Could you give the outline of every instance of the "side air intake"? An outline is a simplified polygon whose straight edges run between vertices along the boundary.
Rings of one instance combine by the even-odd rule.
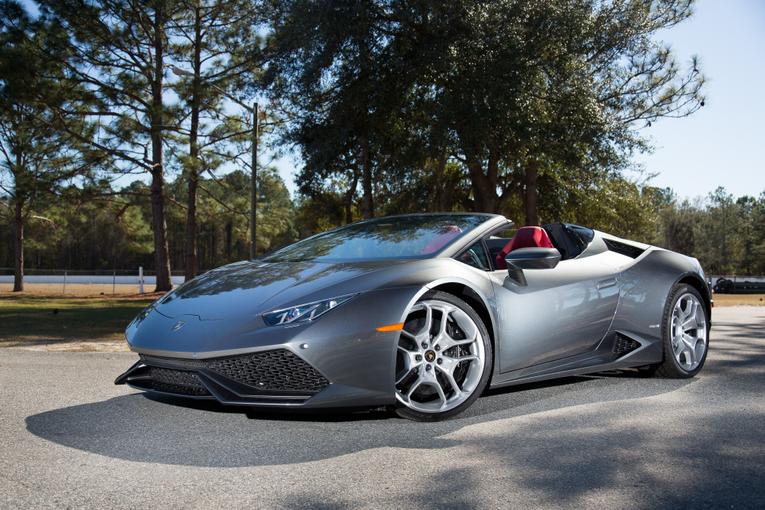
[[[634,259],[640,256],[645,250],[629,244],[614,240],[605,238],[603,240],[609,250],[632,258]]]
[[[612,350],[616,357],[619,358],[639,348],[641,344],[639,342],[617,332],[614,342]]]

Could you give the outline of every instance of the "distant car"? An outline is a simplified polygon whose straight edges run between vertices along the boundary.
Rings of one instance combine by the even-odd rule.
[[[446,419],[467,409],[488,386],[494,388],[558,377],[643,366],[661,376],[682,378],[695,376],[706,362],[712,301],[698,260],[659,248],[619,238],[581,226],[561,223],[515,229],[503,216],[483,214],[415,214],[362,221],[310,237],[257,260],[234,263],[206,273],[178,287],[142,312],[126,329],[129,346],[141,359],[115,381],[142,390],[198,399],[214,399],[224,404],[267,408],[394,407],[400,416],[422,421]]]
[[[753,294],[765,292],[765,281],[751,281],[747,279],[742,281],[736,281],[726,278],[718,278],[712,290],[716,293],[725,294]]]

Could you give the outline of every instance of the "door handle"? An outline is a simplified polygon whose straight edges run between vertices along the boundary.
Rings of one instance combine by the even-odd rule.
[[[614,277],[610,278],[609,278],[602,280],[599,281],[596,286],[597,290],[600,290],[614,286],[617,284],[617,279]]]

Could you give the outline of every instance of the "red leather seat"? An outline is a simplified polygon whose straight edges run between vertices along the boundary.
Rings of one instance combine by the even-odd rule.
[[[515,235],[496,256],[495,263],[497,269],[506,269],[507,265],[504,258],[512,251],[516,249],[533,247],[546,248],[552,248],[554,247],[546,231],[542,228],[538,226],[527,226],[519,228]]]

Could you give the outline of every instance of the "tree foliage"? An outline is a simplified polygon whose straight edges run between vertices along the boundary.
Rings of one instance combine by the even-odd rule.
[[[744,275],[765,273],[765,191],[757,197],[747,196],[736,199],[722,188],[695,202],[677,199],[671,191],[619,180],[606,184],[610,192],[588,201],[572,201],[564,206],[561,219],[582,224],[614,234],[678,251],[698,258],[708,274]],[[122,196],[108,197],[112,190],[108,182],[102,181],[82,187],[68,186],[31,206],[27,232],[26,259],[31,268],[54,269],[134,269],[140,266],[151,268],[152,256],[151,210],[144,183],[138,180],[124,189]],[[202,270],[245,258],[248,252],[248,201],[249,175],[236,171],[216,179],[201,178],[204,191],[199,196],[199,257]],[[299,239],[344,223],[342,196],[327,194],[293,202],[274,168],[261,171],[259,186],[262,194],[258,220],[262,225],[258,242],[265,252]],[[172,264],[181,265],[184,258],[185,210],[179,206],[169,207],[168,234]],[[9,196],[0,199],[0,268],[11,265],[13,250],[13,215]],[[181,180],[168,184],[168,198],[181,202],[186,192]],[[409,205],[389,212],[410,211]]]
[[[27,264],[30,268],[98,270],[152,268],[153,254],[152,214],[147,184],[138,180],[119,190],[114,190],[108,181],[103,180],[83,186],[63,186],[58,192],[31,204],[28,231],[29,240],[25,249]],[[241,171],[235,171],[218,178],[201,177],[198,215],[200,267],[205,270],[248,257],[248,232],[250,176]],[[298,236],[295,209],[284,184],[273,167],[261,170],[258,185],[261,195],[258,212],[260,225],[258,242],[264,251],[271,250],[295,240]],[[184,261],[185,209],[180,206],[186,191],[183,181],[179,178],[167,185],[169,204],[167,220],[171,263],[180,267]],[[0,197],[0,268],[8,267],[12,261],[13,247],[13,217],[10,197]]]
[[[280,2],[275,15],[272,70],[275,96],[288,103],[294,121],[284,137],[300,146],[307,165],[301,177],[310,193],[339,181],[354,184],[360,173],[363,181],[374,175],[380,184],[397,175],[386,170],[420,168],[433,164],[440,173],[448,160],[460,165],[472,188],[467,205],[474,210],[492,212],[515,211],[522,202],[525,223],[538,223],[538,183],[546,175],[571,182],[586,173],[589,181],[603,179],[602,172],[620,170],[630,153],[647,145],[637,129],[659,118],[689,115],[701,106],[703,78],[694,62],[685,70],[676,63],[669,49],[654,40],[657,33],[678,24],[692,13],[690,0],[662,0],[529,2],[524,0],[428,2],[347,1]],[[362,216],[369,216],[375,188],[364,183],[361,204]]]

